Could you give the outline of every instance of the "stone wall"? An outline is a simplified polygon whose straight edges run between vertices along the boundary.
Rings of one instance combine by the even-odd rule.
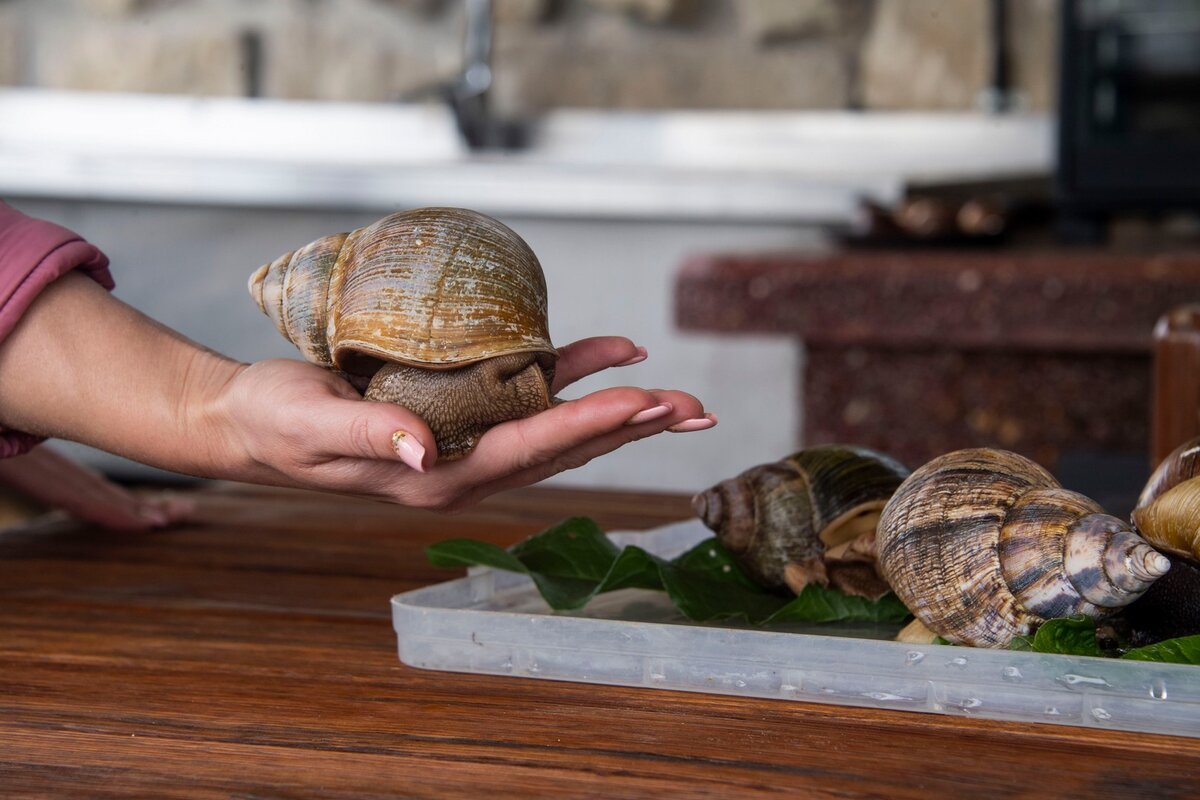
[[[989,78],[988,0],[495,0],[495,99],[500,110],[515,114],[555,107],[776,109],[970,109],[978,107]],[[387,102],[421,96],[457,75],[461,60],[463,3],[458,0],[0,0],[0,84],[70,89]],[[1043,111],[1053,103],[1055,0],[1010,0],[1014,80],[1024,107]]]

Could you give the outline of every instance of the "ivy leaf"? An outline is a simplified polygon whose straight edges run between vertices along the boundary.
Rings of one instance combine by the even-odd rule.
[[[1200,665],[1200,635],[1193,635],[1163,641],[1126,652],[1121,658],[1125,659],[1169,663]]]
[[[910,616],[910,612],[894,593],[889,593],[875,601],[862,597],[846,595],[841,592],[809,583],[795,599],[785,605],[765,620],[766,624],[801,621],[810,622],[853,621],[880,622],[902,622]]]

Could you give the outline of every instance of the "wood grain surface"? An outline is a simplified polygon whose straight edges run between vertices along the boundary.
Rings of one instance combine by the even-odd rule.
[[[392,594],[459,575],[427,564],[421,547],[450,536],[471,536],[506,545],[570,514],[592,514],[606,529],[651,527],[689,515],[685,497],[532,489],[500,496],[463,515],[448,517],[323,495],[221,486],[199,494],[196,523],[164,532],[118,535],[64,522],[0,533],[0,797],[714,797],[1196,797],[1200,790],[1200,740],[986,721],[914,713],[415,670],[398,662],[388,603]]]

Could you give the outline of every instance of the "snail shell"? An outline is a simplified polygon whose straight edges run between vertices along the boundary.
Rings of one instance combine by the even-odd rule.
[[[502,421],[536,413],[552,404],[549,389],[557,353],[548,336],[546,281],[536,257],[517,233],[490,217],[462,208],[424,208],[396,213],[355,231],[323,237],[256,270],[249,279],[250,295],[309,362],[344,373],[370,399],[401,403],[425,419],[435,434],[442,460],[464,456],[488,427]]]
[[[1133,521],[1138,531],[1155,546],[1172,554],[1200,560],[1200,436],[1181,445],[1163,461],[1152,475],[1141,495],[1132,516]]]
[[[1014,637],[1027,635],[1044,620],[1081,613],[1097,619],[1136,600],[1171,564],[1120,520],[1107,514],[1089,497],[1063,489],[1046,470],[1014,452],[971,448],[941,456],[915,471],[897,491],[882,512],[877,538],[880,569],[899,597],[928,629],[950,641],[975,646],[1006,647]]]
[[[881,509],[909,472],[893,458],[866,448],[832,445],[805,449],[779,461],[754,467],[693,497],[693,509],[755,581],[769,590],[791,590],[798,594],[809,582],[836,586],[848,593],[877,598],[889,590],[875,572],[871,542]]]

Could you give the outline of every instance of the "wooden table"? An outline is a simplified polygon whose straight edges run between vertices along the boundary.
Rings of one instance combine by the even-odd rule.
[[[428,566],[420,549],[441,538],[464,535],[507,544],[569,514],[592,514],[606,527],[652,527],[689,514],[684,497],[528,489],[492,499],[468,514],[449,517],[320,495],[226,487],[200,494],[197,524],[165,532],[117,535],[66,523],[0,534],[0,796],[393,797],[397,796],[716,797],[780,796],[895,797],[955,796],[1196,797],[1200,790],[1200,740],[973,720],[925,714],[421,671],[398,662],[388,605],[390,595],[458,575]]]

